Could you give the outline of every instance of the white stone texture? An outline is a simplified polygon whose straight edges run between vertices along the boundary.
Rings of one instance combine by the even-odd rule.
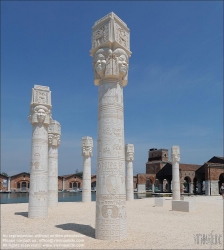
[[[129,49],[129,30],[124,22],[112,12],[95,23],[92,29],[93,33],[92,38],[92,45],[91,56],[93,56],[94,78],[94,84],[99,86],[98,93],[98,134],[97,149],[98,153],[97,160],[96,204],[96,219],[95,236],[97,239],[118,241],[126,238],[127,234],[126,215],[126,199],[125,176],[125,159],[124,136],[124,123],[123,100],[123,86],[127,85],[128,67],[128,59],[131,53]]]
[[[172,210],[175,211],[190,212],[194,211],[195,209],[195,203],[194,201],[190,201],[176,200],[172,200]]]
[[[173,200],[180,200],[180,186],[179,171],[180,153],[180,151],[179,146],[173,146],[171,149],[172,167],[172,186]]]
[[[165,199],[162,197],[156,197],[154,198],[155,206],[156,207],[163,207],[165,202]]]
[[[137,184],[137,192],[140,193],[145,193],[146,191],[146,185],[144,184]]]
[[[49,158],[48,165],[48,206],[50,207],[54,207],[58,205],[58,148],[60,144],[61,128],[61,127],[60,123],[55,120],[52,120],[52,122],[48,128],[48,160]]]
[[[32,146],[31,153],[30,176],[29,202],[28,211],[28,218],[44,218],[48,216],[48,127],[51,122],[51,93],[48,86],[33,85],[35,86],[32,90],[32,96],[30,114],[29,119],[32,125]]]
[[[133,179],[133,170],[134,152],[134,145],[132,144],[126,144],[125,148],[126,166],[126,200],[134,200],[134,196]]]
[[[91,202],[91,158],[92,154],[93,142],[92,138],[88,136],[82,138],[82,147],[83,165],[83,173],[82,192],[82,202]]]

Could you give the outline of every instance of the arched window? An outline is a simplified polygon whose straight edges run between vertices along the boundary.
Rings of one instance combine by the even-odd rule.
[[[20,188],[20,183],[17,183],[17,188]]]
[[[22,190],[26,190],[26,182],[22,182]]]

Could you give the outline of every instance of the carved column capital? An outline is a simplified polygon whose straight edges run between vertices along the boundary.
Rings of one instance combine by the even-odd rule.
[[[171,150],[171,154],[172,162],[175,163],[175,162],[179,163],[180,161],[180,150],[179,146],[172,146]]]
[[[82,137],[82,156],[85,157],[91,157],[92,155],[93,141],[91,137],[87,136],[86,137]]]
[[[103,83],[103,80],[115,80],[119,81],[122,86],[127,85],[128,75],[128,59],[131,55],[130,46],[130,31],[126,24],[115,14],[112,12],[107,15],[96,22],[95,23],[92,29],[92,48],[90,52],[91,56],[93,56],[94,80],[94,84],[98,86]]]
[[[48,126],[51,122],[52,118],[51,117],[51,92],[48,86],[34,85],[34,87],[32,90],[32,97],[30,106],[30,110],[29,121],[30,121],[32,125],[37,124],[43,124]]]
[[[103,47],[96,51],[93,57],[94,80],[95,85],[99,86],[102,82],[102,80],[116,80],[120,82],[123,86],[127,85],[128,73],[128,56],[124,49],[118,48],[112,51],[111,49],[107,47]]]
[[[48,143],[51,147],[52,146],[58,147],[60,144],[61,128],[61,126],[59,122],[55,120],[52,120],[52,122],[48,128]]]
[[[125,157],[127,162],[131,162],[134,161],[134,145],[132,144],[126,144],[125,147]]]

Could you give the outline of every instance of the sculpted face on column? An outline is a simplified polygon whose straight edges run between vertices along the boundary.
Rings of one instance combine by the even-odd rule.
[[[119,71],[119,75],[121,79],[125,79],[124,78],[126,75],[128,71],[128,57],[126,53],[123,49],[117,48],[119,49],[114,50],[113,55],[114,53],[115,57],[117,60],[118,67]]]
[[[131,161],[129,162],[134,161],[134,145],[132,144],[127,144],[125,148],[126,157],[126,161]]]
[[[92,147],[90,146],[84,146],[82,149],[82,155],[85,156],[92,156]]]
[[[41,110],[40,108],[37,112],[37,119],[39,123],[43,123],[45,119],[46,115],[45,111],[41,108]]]
[[[38,105],[34,107],[31,107],[29,118],[29,121],[33,124],[37,123],[42,124],[49,125],[51,123],[52,117],[51,119],[51,114],[50,110],[46,107],[42,105]]]
[[[92,155],[92,153],[93,141],[91,137],[83,137],[82,140],[82,155],[85,157],[91,157]]]
[[[171,149],[172,162],[176,162],[179,163],[180,161],[180,151],[179,146],[173,146]]]
[[[97,50],[94,56],[94,62],[93,62],[95,74],[94,84],[99,85],[101,80],[111,78],[121,80],[123,86],[127,84],[128,61],[128,56],[126,52],[122,49],[118,48],[113,51],[111,49],[107,48],[102,48],[98,50]]]
[[[58,147],[60,144],[60,135],[52,134],[48,134],[48,142],[50,146],[54,146]]]

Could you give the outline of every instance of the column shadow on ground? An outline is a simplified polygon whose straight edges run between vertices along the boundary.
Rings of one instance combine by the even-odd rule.
[[[65,230],[69,230],[74,231],[87,236],[93,238],[95,238],[95,228],[92,227],[88,225],[73,223],[67,223],[65,224],[55,225],[55,227]]]
[[[28,217],[28,212],[15,212],[15,215],[20,215],[26,217]]]

